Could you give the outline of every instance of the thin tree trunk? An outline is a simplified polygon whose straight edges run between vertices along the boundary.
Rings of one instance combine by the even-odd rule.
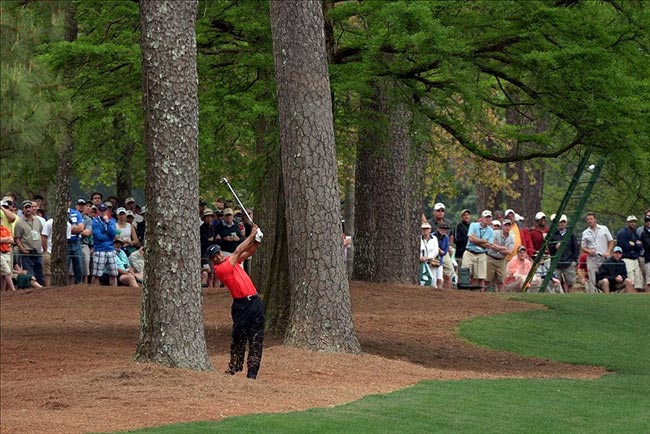
[[[198,0],[175,1],[169,0],[140,0],[143,89],[143,102],[145,117],[146,166],[147,170],[146,197],[147,213],[145,278],[142,300],[141,330],[136,355],[136,360],[156,362],[167,366],[206,370],[212,369],[208,356],[204,332],[200,278],[200,265],[199,226],[196,216],[196,208],[198,201],[198,82],[196,60],[195,22]]]
[[[312,1],[279,2],[271,1],[270,8],[276,76],[283,178],[285,192],[289,262],[289,278],[292,300],[290,321],[285,342],[290,345],[317,350],[345,352],[359,352],[360,348],[353,326],[349,288],[343,259],[340,225],[340,207],[331,100],[321,3]]]
[[[67,246],[68,203],[70,188],[70,179],[73,168],[73,158],[75,150],[74,139],[74,121],[70,119],[64,119],[64,131],[59,149],[58,157],[57,178],[53,214],[51,265],[51,286],[64,286],[68,284]],[[66,42],[72,42],[76,40],[78,31],[77,26],[75,4],[70,1],[65,4],[65,16],[64,21]],[[72,86],[70,72],[64,70],[64,81],[68,87]]]
[[[114,148],[116,151],[116,160],[117,165],[116,170],[116,185],[117,195],[119,203],[123,204],[125,199],[131,195],[132,179],[132,160],[135,148],[134,142],[128,138],[126,131],[126,116],[122,113],[117,113],[113,119],[113,134]]]

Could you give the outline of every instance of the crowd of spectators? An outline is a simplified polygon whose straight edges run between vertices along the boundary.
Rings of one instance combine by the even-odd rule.
[[[587,293],[630,292],[650,292],[650,209],[645,211],[642,225],[637,226],[637,216],[629,215],[614,237],[606,226],[598,224],[596,214],[589,211],[585,216],[587,227],[579,236],[568,231],[567,215],[558,216],[555,232],[549,234],[550,222],[557,219],[554,213],[548,218],[542,210],[534,215],[534,224],[528,227],[524,222],[525,218],[511,209],[493,214],[491,210],[484,210],[473,222],[470,209],[462,209],[459,223],[450,231],[451,223],[445,216],[446,208],[443,203],[435,203],[431,220],[422,214],[419,277],[420,285],[449,289],[453,287],[508,292],[527,290],[531,292],[539,290],[546,273],[552,273],[547,292],[575,292],[578,286]],[[533,260],[545,244],[546,238],[549,238],[533,278],[526,282],[527,277],[534,265]],[[551,260],[559,254],[556,267],[550,271]],[[464,274],[469,274],[469,281],[460,282]]]

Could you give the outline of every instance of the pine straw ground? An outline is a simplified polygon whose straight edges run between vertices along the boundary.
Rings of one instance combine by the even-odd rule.
[[[471,317],[518,311],[540,307],[504,299],[493,294],[423,289],[418,287],[372,284],[353,282],[351,286],[355,324],[363,351],[361,355],[315,353],[282,346],[278,339],[267,337],[260,374],[257,381],[247,380],[241,373],[233,377],[222,374],[227,365],[231,323],[229,316],[230,299],[225,289],[205,291],[204,310],[206,338],[214,372],[190,372],[131,361],[139,334],[140,292],[133,289],[84,286],[1,294],[1,433],[72,433],[121,430],[195,420],[219,420],[226,417],[257,412],[282,412],[342,404],[372,394],[389,392],[426,379],[509,378],[553,377],[596,378],[605,372],[600,368],[569,365],[480,348],[459,340],[454,333],[459,322]]]

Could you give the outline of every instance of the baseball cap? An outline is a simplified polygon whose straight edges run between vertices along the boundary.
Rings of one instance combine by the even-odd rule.
[[[441,209],[445,210],[445,205],[443,203],[439,202],[434,205],[434,210],[438,210]]]
[[[526,247],[524,245],[520,245],[517,249],[517,251],[526,250]]]
[[[140,213],[143,214],[145,214],[147,211],[146,206],[142,206],[141,209]]]
[[[203,213],[202,215],[203,217],[211,215],[214,216],[214,212],[210,208],[206,208]]]
[[[440,223],[437,226],[438,229],[450,229],[450,225],[448,223],[444,222]]]
[[[421,229],[430,229],[433,227],[427,222],[425,222],[421,224]]]
[[[470,210],[468,209],[463,209],[460,213],[461,216],[466,213],[470,213],[471,214]]]
[[[134,215],[133,211],[129,210],[127,210],[126,213],[127,216],[130,216],[135,217],[135,213]]]
[[[526,218],[525,217],[520,215],[516,213],[515,212],[515,217],[516,221],[522,221]]]
[[[111,208],[112,210],[113,206],[112,203],[109,201],[103,203],[107,208]]]
[[[490,210],[484,210],[481,215],[483,217],[492,217],[492,214]]]
[[[535,218],[535,220],[539,220],[543,218],[547,218],[546,217],[545,213],[544,213],[540,211],[541,212],[536,213]]]
[[[228,208],[224,210],[223,214],[226,215],[231,215],[233,214],[233,210],[230,208]]]
[[[134,198],[133,197],[129,197],[125,199],[125,204],[131,203],[131,202],[135,203],[136,202]]]
[[[633,221],[637,221],[637,220],[636,216],[632,215],[628,215],[626,221],[628,222]]]
[[[126,213],[126,209],[123,207],[119,207],[118,209],[117,207],[116,214],[118,215],[124,213],[124,214]]]
[[[28,205],[31,207],[32,203],[32,201],[30,200],[24,200],[21,205],[23,206],[21,207],[24,207]]]
[[[565,221],[563,222],[568,222],[568,219],[566,215],[562,214],[559,221],[560,222]]]
[[[492,224],[496,226],[501,226],[501,222],[498,220],[493,220]]]
[[[81,205],[85,205],[87,203],[85,199],[81,198],[79,198],[76,202],[76,204]]]
[[[510,224],[512,224],[512,221],[509,219],[504,219],[503,221],[503,225]]]
[[[105,203],[102,203],[97,206],[98,211],[106,211],[108,208]]]
[[[506,210],[504,215],[507,216],[510,214],[511,214],[511,213],[516,215],[517,214],[513,211],[515,210],[509,209]]]
[[[617,252],[622,253],[623,251],[621,247],[620,246],[616,246],[613,248],[613,252]]]

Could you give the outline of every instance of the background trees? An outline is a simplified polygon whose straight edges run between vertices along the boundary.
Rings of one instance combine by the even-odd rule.
[[[645,2],[485,1],[452,1],[335,2],[328,0],[321,3],[326,14],[323,22],[341,200],[356,241],[355,279],[403,282],[412,279],[418,231],[413,231],[420,211],[443,199],[453,220],[461,208],[515,208],[530,220],[536,211],[554,212],[581,152],[588,148],[609,159],[588,206],[599,213],[599,220],[618,228],[621,217],[650,207],[649,72],[649,7]],[[2,148],[3,190],[44,191],[56,174],[55,144],[62,144],[61,112],[75,114],[73,174],[87,184],[96,180],[116,182],[121,197],[133,187],[145,185],[145,142],[142,116],[138,6],[137,2],[76,2],[78,37],[73,41],[63,41],[63,16],[57,2],[2,2]],[[302,272],[289,263],[289,230],[302,230],[303,221],[289,215],[296,194],[280,175],[289,169],[281,162],[276,106],[271,24],[268,1],[204,1],[199,4],[196,24],[199,108],[199,190],[187,190],[210,200],[225,192],[215,181],[225,175],[235,183],[245,203],[257,203],[255,216],[268,237],[253,266],[256,282],[264,294],[272,330],[284,335],[291,315],[288,275]],[[339,219],[341,206],[329,197],[305,200],[306,211],[318,199],[321,211]],[[43,155],[28,178],[24,155]],[[312,248],[320,255],[333,251],[329,242]],[[339,227],[328,220],[324,232],[338,232]],[[56,76],[70,70],[66,88]],[[328,264],[338,273],[339,263]]]

